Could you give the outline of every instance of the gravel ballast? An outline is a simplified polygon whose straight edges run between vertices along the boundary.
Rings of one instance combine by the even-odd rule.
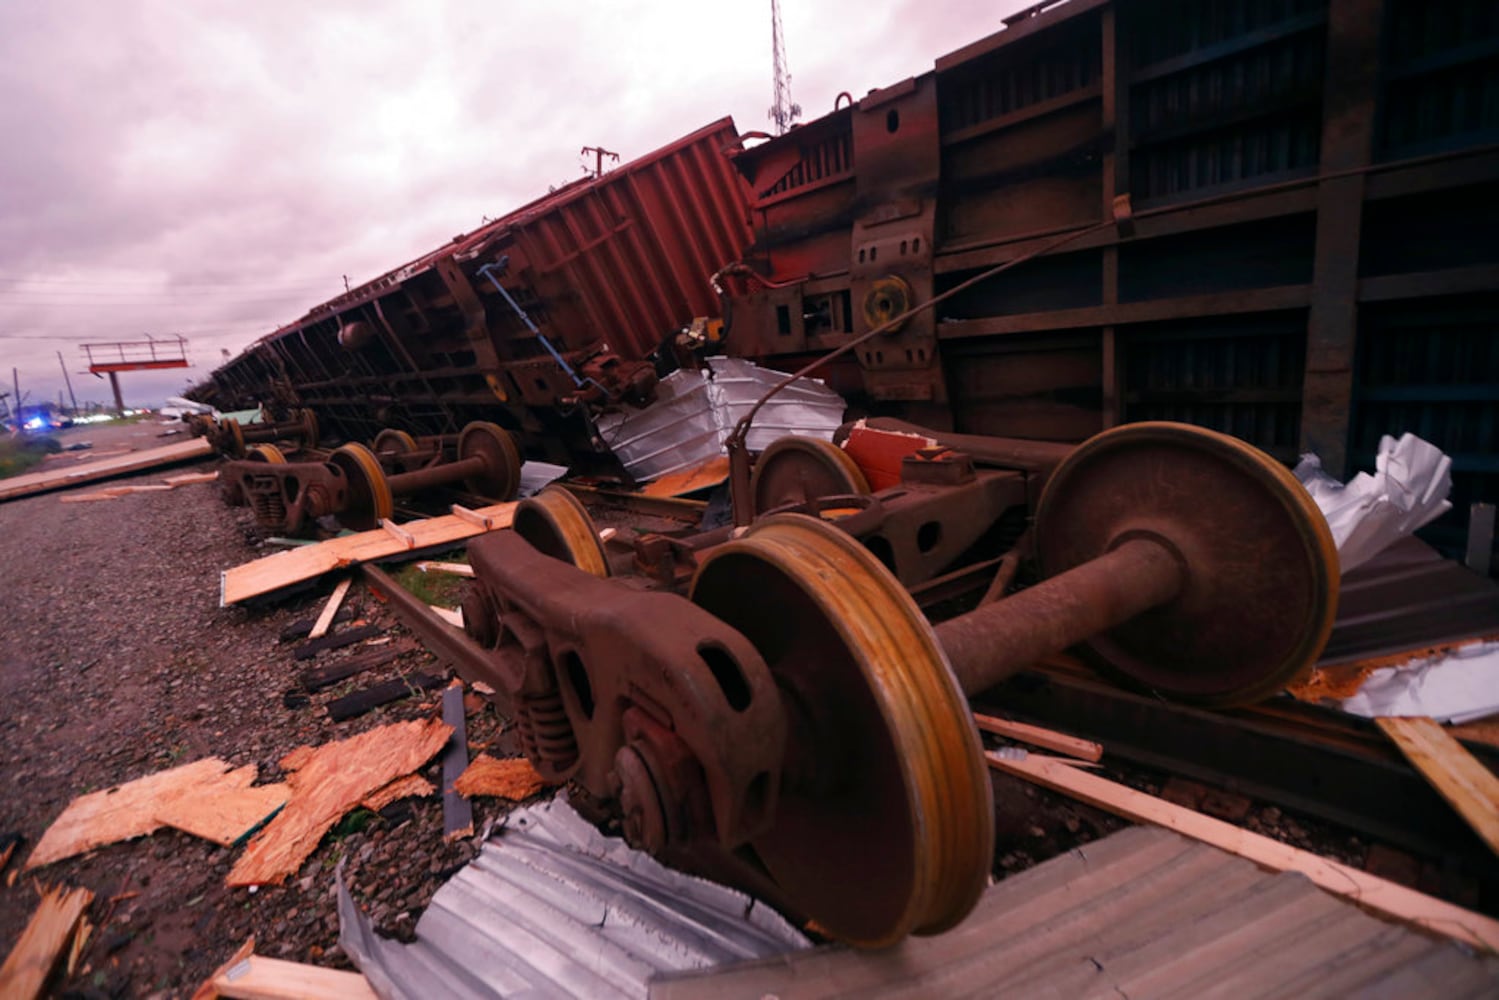
[[[355,896],[386,933],[406,934],[437,887],[477,852],[476,839],[444,843],[440,799],[402,800],[380,813],[352,812],[286,884],[254,891],[225,889],[224,877],[239,853],[170,829],[18,875],[33,844],[74,797],[208,756],[258,767],[261,783],[280,779],[279,758],[299,745],[318,745],[400,719],[432,716],[440,693],[423,694],[341,723],[328,720],[326,703],[357,688],[400,676],[443,670],[357,582],[348,597],[403,655],[307,698],[287,698],[302,670],[381,647],[363,643],[298,663],[278,635],[291,622],[317,614],[331,583],[258,610],[219,608],[220,571],[270,552],[258,544],[249,512],[225,508],[213,483],[84,504],[63,504],[58,492],[0,504],[0,674],[6,706],[0,717],[0,754],[8,793],[0,797],[0,835],[17,832],[25,839],[0,877],[0,955],[10,951],[38,901],[32,880],[90,887],[97,896],[88,916],[96,927],[73,972],[53,977],[53,990],[83,996],[187,996],[253,932],[258,953],[348,969],[338,947],[332,868],[344,857]],[[470,746],[506,754],[499,717],[485,706],[467,719]],[[215,469],[216,460],[117,479],[108,485],[155,483],[165,475]],[[475,830],[507,808],[493,799],[475,802]],[[437,784],[440,768],[436,759],[419,772]]]

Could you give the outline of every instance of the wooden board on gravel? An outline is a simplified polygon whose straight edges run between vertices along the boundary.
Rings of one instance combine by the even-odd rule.
[[[213,453],[212,445],[205,439],[200,438],[151,449],[136,451],[101,461],[91,462],[71,469],[63,468],[17,476],[0,481],[0,501],[8,500],[91,482],[152,468],[170,465],[208,456]]]
[[[231,770],[229,764],[219,758],[208,758],[75,798],[45,832],[26,862],[26,871],[113,843],[149,834],[163,827],[184,822],[182,829],[228,846],[286,802],[288,791],[285,785],[252,786],[257,774],[254,764]],[[228,827],[237,823],[243,824],[231,832]]]
[[[58,887],[43,891],[40,903],[0,970],[0,997],[29,1000],[43,995],[46,982],[68,944],[93,897],[93,893],[86,888],[68,889]]]
[[[474,513],[483,516],[493,527],[488,529],[452,514],[408,523],[400,526],[413,537],[411,547],[384,529],[376,529],[276,553],[225,571],[222,575],[221,606],[226,607],[319,577],[328,572],[401,553],[431,548],[464,540],[494,530],[508,528],[516,503],[510,502],[477,509]]]
[[[296,872],[326,834],[345,813],[390,782],[416,771],[442,749],[453,730],[438,718],[389,724],[350,738],[316,747],[298,747],[279,761],[291,788],[291,798],[280,814],[253,838],[225,880],[230,887],[280,883]]]

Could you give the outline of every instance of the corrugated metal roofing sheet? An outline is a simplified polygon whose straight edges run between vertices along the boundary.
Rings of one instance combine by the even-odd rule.
[[[1468,638],[1499,636],[1499,586],[1456,562],[1442,558],[1435,548],[1408,536],[1342,577],[1337,622],[1319,663],[1326,665],[1349,662]]]
[[[1162,829],[1135,826],[991,886],[972,915],[955,930],[933,938],[912,938],[887,951],[870,953],[829,946],[710,971],[659,977],[650,987],[653,1000],[685,998],[878,996],[887,997],[1203,997],[1492,996],[1499,990],[1499,959],[1475,956],[1453,943],[1382,921],[1316,888],[1300,874],[1264,872],[1252,863]]]
[[[668,869],[618,839],[603,836],[560,798],[510,814],[476,859],[439,890],[415,927],[416,943],[407,945],[378,937],[339,880],[340,944],[382,998],[597,997],[645,997],[650,979],[659,972],[697,969],[808,948],[808,940],[776,913],[742,893]]]

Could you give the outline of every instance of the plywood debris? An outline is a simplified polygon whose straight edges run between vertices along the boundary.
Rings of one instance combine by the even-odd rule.
[[[219,758],[208,758],[75,798],[44,834],[26,862],[27,871],[116,842],[150,834],[164,826],[172,825],[227,846],[285,803],[288,791],[284,785],[253,786],[257,772],[254,764],[235,769]]]
[[[43,995],[46,982],[74,935],[75,930],[93,898],[93,893],[85,888],[69,889],[58,887],[42,891],[40,903],[0,970],[0,997],[18,1000],[32,1000]]]
[[[546,786],[545,781],[526,758],[498,759],[487,754],[480,754],[453,783],[453,788],[465,797],[484,796],[504,798],[515,801],[522,801],[536,794]]]
[[[1324,857],[1182,807],[1087,772],[1063,760],[1032,754],[1018,760],[986,753],[990,766],[1068,795],[1131,820],[1155,824],[1245,858],[1271,870],[1300,872],[1321,888],[1376,913],[1413,924],[1490,952],[1499,951],[1499,921],[1426,895]]]
[[[277,553],[225,571],[222,577],[221,604],[227,606],[278,591],[292,585],[317,578],[328,572],[407,551],[411,548],[422,549],[451,544],[486,532],[508,527],[516,504],[512,501],[468,512],[472,520],[453,515],[408,522],[400,527],[413,538],[411,547],[382,528],[341,537]]]
[[[1410,717],[1382,717],[1375,720],[1380,729],[1395,743],[1410,762],[1495,852],[1499,854],[1499,779],[1476,759],[1437,723],[1430,718]]]
[[[100,461],[95,461],[70,469],[59,469],[11,477],[0,483],[0,501],[8,500],[160,466],[175,464],[209,456],[213,452],[212,445],[205,439],[194,439],[147,450],[137,451]]]
[[[350,809],[397,778],[413,773],[443,749],[452,729],[437,719],[396,723],[315,748],[303,746],[286,755],[280,762],[291,790],[290,800],[278,816],[254,837],[227,877],[229,886],[278,884],[297,871],[328,831]]]
[[[389,783],[365,798],[360,804],[365,808],[375,812],[382,810],[391,804],[401,799],[411,797],[428,797],[435,793],[436,787],[431,782],[417,774],[410,774]]]

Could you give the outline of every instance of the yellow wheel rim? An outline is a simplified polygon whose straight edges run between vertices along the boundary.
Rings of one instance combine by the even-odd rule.
[[[773,829],[751,846],[798,906],[831,935],[868,948],[889,945],[909,933],[938,933],[960,922],[978,901],[993,862],[993,791],[965,698],[930,627],[909,594],[869,552],[838,529],[803,514],[777,514],[755,523],[744,536],[712,550],[693,579],[691,599],[743,633],[767,659],[787,701],[792,729],[820,742],[801,748],[798,757],[827,768],[827,782],[784,780]]]
[[[347,521],[350,527],[362,530],[368,530],[379,526],[379,521],[393,516],[393,497],[383,470],[373,452],[363,445],[351,442],[341,446],[330,456],[329,461],[343,470],[349,484],[349,502],[345,512],[340,514],[340,519]]]
[[[610,574],[606,554],[594,524],[585,507],[565,488],[553,485],[546,488],[536,495],[520,501],[515,510],[511,528],[540,552],[564,561],[593,576],[606,579]]]

